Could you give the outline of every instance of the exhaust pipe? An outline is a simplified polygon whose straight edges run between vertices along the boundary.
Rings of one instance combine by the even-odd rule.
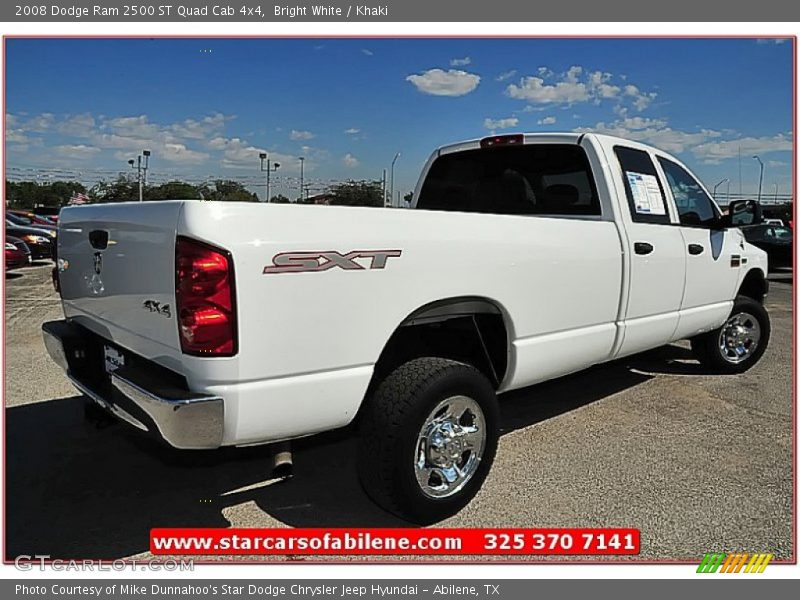
[[[273,446],[272,469],[272,473],[273,477],[283,479],[292,477],[293,473],[293,459],[290,441],[277,443]]]

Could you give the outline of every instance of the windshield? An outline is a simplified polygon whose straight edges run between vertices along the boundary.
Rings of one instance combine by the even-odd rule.
[[[29,219],[9,212],[6,216],[8,220],[15,224],[20,225],[29,225],[33,222]]]

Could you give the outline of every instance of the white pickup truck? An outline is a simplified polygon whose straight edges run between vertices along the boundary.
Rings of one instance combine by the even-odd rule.
[[[47,350],[79,390],[128,423],[184,450],[275,443],[357,423],[359,434],[359,473],[366,492],[385,509],[420,523],[439,519],[463,507],[479,489],[494,459],[498,438],[498,394],[688,337],[700,362],[717,372],[740,373],[758,361],[769,342],[770,322],[762,303],[768,290],[766,253],[746,242],[736,225],[760,220],[759,207],[752,201],[735,201],[724,215],[697,179],[674,156],[635,142],[593,134],[517,134],[439,147],[423,169],[412,210],[192,201],[105,204],[63,209],[59,224],[57,278],[66,319],[42,325]]]

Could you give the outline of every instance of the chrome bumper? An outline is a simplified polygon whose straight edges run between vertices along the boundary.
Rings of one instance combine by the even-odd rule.
[[[223,435],[224,403],[221,397],[193,393],[174,385],[164,383],[142,368],[122,367],[110,374],[105,374],[102,357],[98,352],[92,350],[92,334],[80,327],[66,321],[45,322],[42,327],[45,346],[50,356],[65,372],[76,388],[115,416],[141,430],[153,434],[177,449],[211,449],[221,446]]]

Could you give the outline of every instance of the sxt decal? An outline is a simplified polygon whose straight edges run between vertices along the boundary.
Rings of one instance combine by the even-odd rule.
[[[401,250],[356,250],[343,254],[335,251],[313,252],[288,252],[280,253],[274,256],[272,265],[264,267],[263,274],[299,272],[320,272],[336,267],[347,270],[384,269],[389,258],[401,256]],[[370,259],[368,263],[357,262],[358,259]]]

